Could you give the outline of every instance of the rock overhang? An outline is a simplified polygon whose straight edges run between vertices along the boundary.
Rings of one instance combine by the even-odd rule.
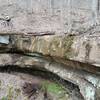
[[[26,64],[39,64],[39,67],[42,63],[45,69],[50,71],[56,74],[62,78],[78,85],[80,89],[80,91],[86,100],[91,100],[89,99],[95,100],[95,93],[96,93],[95,89],[100,88],[100,67],[99,69],[100,63],[100,57],[99,50],[100,52],[99,43],[99,39],[100,41],[99,34],[99,28],[100,30],[99,23],[99,4],[98,0],[74,0],[76,1],[70,0],[59,0],[59,2],[56,0],[45,0],[45,3],[41,0],[37,1],[33,0],[26,1],[28,0],[21,1],[21,2],[17,0],[13,1],[9,1],[5,0],[5,2],[1,0],[0,7],[1,7],[0,14],[0,48],[1,48],[0,52],[3,53],[13,53],[11,54],[0,54],[1,55],[0,59],[2,63],[0,64],[10,64],[10,62],[13,66],[15,64],[11,62],[15,62],[18,64],[21,66]],[[40,59],[41,62],[41,60],[42,55],[44,60],[43,59],[41,64],[38,59]],[[71,68],[65,69],[66,66],[71,66]],[[25,52],[27,56],[23,55],[20,54]],[[17,54],[12,54],[15,53],[13,52],[18,53],[18,58],[16,58]],[[21,61],[19,61],[19,57],[22,57]],[[25,56],[27,60],[24,59]],[[28,58],[28,57],[28,56],[32,58]],[[17,59],[19,62],[17,63]],[[74,61],[72,60],[76,60],[76,62]],[[95,75],[98,74],[99,72],[99,75]],[[34,54],[35,51],[35,56]],[[71,60],[66,60],[69,59]],[[34,62],[37,61],[36,63]]]

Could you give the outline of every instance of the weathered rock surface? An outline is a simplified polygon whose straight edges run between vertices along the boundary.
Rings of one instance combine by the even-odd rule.
[[[42,70],[47,70],[61,77],[62,79],[67,80],[79,86],[80,91],[83,96],[85,100],[99,100],[100,96],[99,97],[100,87],[100,41],[100,29],[99,20],[100,4],[99,0],[58,0],[44,0],[0,0],[0,35],[1,33],[0,40],[0,52],[6,54],[0,54],[0,62],[1,68],[9,65],[14,67],[15,66],[24,68],[25,67],[29,68],[33,68],[35,67]],[[16,53],[18,54],[13,54]]]
[[[48,59],[40,55],[41,56],[34,54],[36,55],[31,56],[31,57],[27,55],[10,54],[1,54],[0,57],[0,64],[3,68],[3,66],[11,65],[9,66],[14,65],[11,67],[14,69],[13,67],[15,66],[19,66],[23,68],[25,67],[30,68],[35,68],[43,70],[47,70],[55,74],[56,74],[62,78],[62,79],[67,80],[79,86],[80,91],[82,94],[85,100],[95,100],[96,90],[100,88],[100,75],[96,75],[85,71],[79,70],[72,68],[71,67],[67,65],[63,65],[63,64],[59,62],[59,63],[55,61],[52,59]]]
[[[43,70],[47,70],[51,72],[56,74],[65,80],[67,80],[79,86],[80,90],[80,91],[85,99],[86,100],[95,100],[97,96],[94,95],[96,95],[96,91],[100,88],[100,76],[99,59],[94,59],[96,58],[94,57],[99,58],[99,54],[96,50],[100,51],[99,50],[98,45],[96,45],[94,43],[98,44],[98,39],[95,38],[97,37],[92,37],[91,39],[90,35],[81,36],[69,35],[56,36],[56,35],[39,36],[21,35],[4,35],[6,36],[1,36],[1,49],[0,51],[3,53],[13,53],[11,54],[1,54],[0,61],[1,66],[14,65],[12,66],[16,65],[22,67],[27,67],[31,68],[35,66],[40,69]],[[91,55],[94,61],[90,59]],[[20,53],[18,54],[14,54],[14,52],[16,53]],[[94,44],[95,46],[95,50],[94,48]],[[92,56],[93,54],[96,56]],[[94,36],[94,35],[95,34],[91,35]]]
[[[99,34],[95,34],[91,35],[87,34],[88,35],[81,35],[77,36],[73,35],[61,35],[59,36],[55,35],[39,36],[21,35],[9,35],[1,36],[0,39],[0,52],[20,52],[29,53],[36,52],[40,53],[44,55],[54,56],[60,58],[69,59],[82,62],[91,64],[96,66],[99,67],[100,63],[100,57],[99,50],[100,52],[99,43]],[[99,68],[98,71],[99,73]]]
[[[76,33],[80,33],[82,31],[87,30],[90,26],[95,25],[99,23],[99,14],[100,8],[99,10],[100,5],[98,0],[62,0],[39,0],[20,0],[0,0],[0,33],[23,33],[46,32],[46,31],[55,32],[56,34],[61,33],[66,33],[72,31],[76,34]]]
[[[62,78],[71,82],[79,86],[80,90],[80,91],[86,100],[91,100],[89,99],[95,100],[96,96],[96,92],[100,87],[100,70],[99,66],[93,66],[96,65],[94,64],[99,65],[99,59],[97,60],[96,61],[95,56],[98,56],[100,55],[98,54],[100,53],[96,52],[93,52],[94,48],[93,39],[94,41],[94,43],[98,44],[98,40],[94,38],[97,38],[95,37],[91,38],[90,35],[84,36],[65,35],[59,36],[54,35],[50,36],[37,36],[19,35],[6,35],[5,39],[4,36],[1,36],[1,49],[0,51],[3,53],[7,52],[12,53],[11,55],[7,54],[1,54],[0,60],[1,60],[0,64],[2,65],[0,66],[11,65],[16,65],[22,67],[28,66],[30,67],[35,66],[39,67],[39,69],[43,70],[43,69],[47,70],[56,74]],[[94,56],[93,56],[95,61],[95,64],[93,60],[91,61],[90,57],[91,55],[92,57],[93,53],[96,55]],[[21,54],[13,54],[14,52],[19,53]],[[97,48],[99,49],[97,44],[96,46]],[[42,59],[41,57],[44,55],[44,56]],[[98,53],[97,55],[95,54],[95,53]],[[22,55],[25,54],[26,56]],[[33,54],[36,53],[35,55]],[[7,40],[8,38],[8,42]]]

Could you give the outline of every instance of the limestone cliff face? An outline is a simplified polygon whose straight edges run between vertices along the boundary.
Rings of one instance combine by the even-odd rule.
[[[35,36],[15,35],[1,36],[0,39],[1,44],[0,48],[0,52],[11,51],[11,50],[17,52],[15,51],[20,51],[28,53],[33,53],[35,52],[40,53],[44,55],[46,55],[58,57],[66,59],[69,59],[86,63],[91,63],[89,64],[95,65],[99,67],[100,65],[100,49],[99,44],[100,46],[99,39],[99,35],[95,33],[96,34],[88,35],[90,34],[85,35],[81,35],[77,36],[73,35],[58,35],[60,36],[55,35],[39,36]]]
[[[95,95],[99,94],[100,86],[100,27],[99,20],[100,4],[99,0],[0,0],[0,56],[0,66],[4,67],[8,65],[13,66],[26,67],[32,68],[36,66],[42,70],[47,70],[59,76],[65,80],[67,80],[75,84],[79,87],[81,93],[85,99],[86,100],[95,100],[96,96]]]
[[[100,9],[99,0],[62,0],[33,0],[21,0],[23,1],[17,0],[0,0],[0,33],[3,34],[13,34],[36,35],[34,36],[17,36],[19,37],[14,36],[15,45],[20,49],[32,52],[37,52],[53,56],[58,56],[66,58],[68,58],[85,62],[87,62],[98,65],[100,64],[100,59],[99,61],[100,56],[99,51],[99,35],[100,31],[99,20],[99,13]],[[38,37],[41,35],[45,35],[47,36],[40,37]],[[2,38],[0,40],[4,42]],[[71,35],[72,36],[68,36],[66,35]],[[37,35],[39,35],[39,36],[35,36]]]
[[[59,0],[0,0],[0,33],[8,33],[6,32],[13,33],[22,33],[39,32],[43,32],[47,31],[54,32],[57,34],[60,33],[60,34],[65,33],[67,33],[71,31],[76,34],[76,33],[80,33],[82,31],[86,30],[91,26],[99,23],[99,10],[100,5],[99,4],[99,0],[61,0],[57,1]]]

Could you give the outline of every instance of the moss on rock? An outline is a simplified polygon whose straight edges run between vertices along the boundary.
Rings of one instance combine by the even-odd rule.
[[[63,44],[64,52],[64,56],[65,58],[69,58],[73,56],[73,51],[71,46],[72,46],[74,38],[74,36],[73,35],[69,36],[71,35],[67,36],[65,36],[63,40]]]
[[[47,81],[43,81],[42,86],[42,88],[43,92],[46,88],[47,93],[52,94],[50,95],[54,97],[58,100],[67,100],[68,96],[69,96],[68,91],[66,91],[64,87],[60,84],[53,82]],[[66,97],[66,95],[67,95],[67,96]]]

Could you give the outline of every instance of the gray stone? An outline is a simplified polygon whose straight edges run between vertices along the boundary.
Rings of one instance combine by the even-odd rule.
[[[71,32],[73,31],[76,35],[77,32],[82,31],[82,32],[87,29],[91,26],[94,25],[99,24],[98,17],[99,19],[98,13],[99,15],[99,4],[98,0],[62,0],[40,0],[13,0],[0,0],[0,33],[25,33],[44,32],[48,31],[62,34],[64,33]]]

